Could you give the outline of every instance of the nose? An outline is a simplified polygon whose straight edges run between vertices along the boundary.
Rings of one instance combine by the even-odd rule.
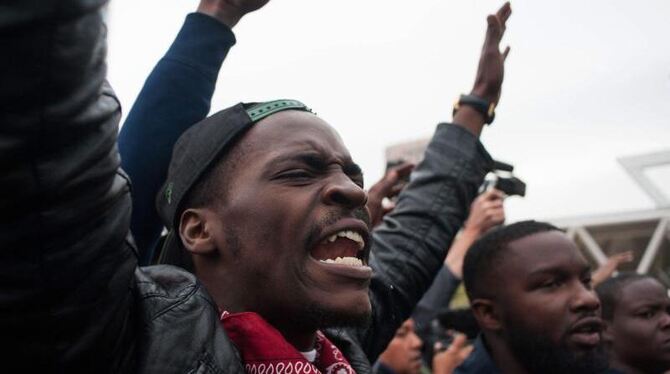
[[[670,329],[670,310],[665,310],[663,311],[659,321],[659,328],[662,330],[666,330]]]
[[[411,332],[409,337],[410,339],[410,347],[413,349],[419,350],[423,347],[423,342],[420,338],[415,332]]]
[[[367,192],[353,181],[350,177],[343,173],[339,173],[336,175],[332,176],[323,192],[323,199],[326,204],[342,206],[351,209],[359,208],[365,206],[367,199]]]
[[[572,300],[571,309],[575,312],[597,312],[600,308],[600,301],[596,293],[592,288],[588,287],[588,289],[582,282],[577,282],[576,290],[575,291],[576,293]]]

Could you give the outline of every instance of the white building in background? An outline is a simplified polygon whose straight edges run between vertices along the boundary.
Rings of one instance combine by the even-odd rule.
[[[596,264],[603,264],[607,257],[615,253],[632,250],[635,259],[632,263],[623,265],[621,270],[653,275],[663,282],[666,286],[670,286],[670,184],[654,177],[660,171],[670,171],[670,150],[619,159],[620,164],[654,202],[655,208],[650,210],[593,216],[574,217],[550,220],[551,222],[564,229],[572,237],[587,256]]]
[[[624,212],[611,214],[550,219],[548,221],[565,230],[568,235],[574,239],[580,249],[595,267],[605,262],[608,256],[625,251],[634,251],[634,262],[623,265],[619,270],[650,274],[662,281],[666,286],[670,286],[670,181],[663,180],[663,176],[670,175],[670,150],[648,154],[619,158],[620,164],[654,202],[655,208],[642,211]],[[429,139],[422,139],[398,144],[387,147],[385,153],[387,163],[400,160],[418,163],[421,159]],[[603,182],[603,189],[607,188],[606,182]],[[531,181],[529,188],[533,189]]]

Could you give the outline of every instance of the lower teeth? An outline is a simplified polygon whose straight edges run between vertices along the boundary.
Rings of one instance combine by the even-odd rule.
[[[334,260],[330,259],[323,260],[319,260],[320,262],[332,264],[340,264],[354,266],[362,266],[363,264],[361,260],[357,258],[353,257],[338,257]]]

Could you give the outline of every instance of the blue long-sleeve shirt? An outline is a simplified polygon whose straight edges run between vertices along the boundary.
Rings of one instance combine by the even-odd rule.
[[[133,203],[131,230],[139,250],[141,265],[148,265],[152,258],[155,246],[163,227],[155,207],[155,195],[166,177],[171,155],[166,149],[172,149],[180,135],[188,128],[207,116],[220,68],[229,50],[237,42],[230,28],[213,18],[199,13],[188,14],[182,28],[168,51],[151,72],[126,119],[118,138],[119,150],[122,160],[122,167],[131,178]]]

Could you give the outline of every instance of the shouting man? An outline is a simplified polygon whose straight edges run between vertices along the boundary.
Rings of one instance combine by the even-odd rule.
[[[138,268],[133,242],[128,234],[130,215],[129,182],[120,168],[115,144],[120,107],[105,80],[105,44],[101,10],[105,1],[67,1],[19,2],[4,8],[0,19],[1,37],[7,58],[2,63],[2,128],[0,135],[3,158],[3,212],[0,315],[5,368],[54,372],[262,372],[269,368],[307,372],[369,372],[371,361],[381,352],[440,269],[445,248],[459,228],[492,160],[477,139],[485,122],[491,122],[502,84],[504,56],[498,48],[510,10],[508,3],[491,17],[473,93],[462,97],[452,124],[439,124],[426,155],[393,211],[375,233],[370,234],[361,174],[336,132],[299,102],[291,100],[233,106],[188,129],[176,146],[167,179],[158,199],[160,216],[173,231],[165,251],[191,263],[207,292],[193,275],[170,266]],[[201,12],[231,27],[244,15],[264,5],[265,1],[202,1],[215,6],[213,12]]]

